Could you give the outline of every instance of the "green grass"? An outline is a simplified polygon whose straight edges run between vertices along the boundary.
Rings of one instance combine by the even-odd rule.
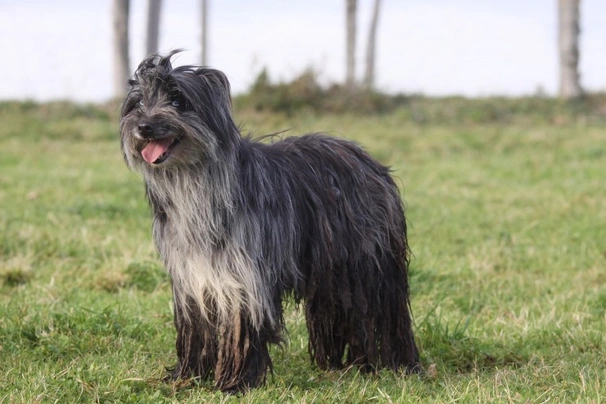
[[[340,372],[322,372],[308,362],[304,317],[292,306],[287,311],[288,345],[272,351],[275,371],[266,386],[241,397],[228,397],[209,389],[209,384],[167,384],[160,381],[175,358],[169,283],[151,241],[149,214],[141,180],[124,166],[118,143],[117,106],[95,107],[64,104],[0,103],[0,403],[71,402],[141,403],[182,402],[316,402],[595,402],[606,402],[606,126],[603,119],[578,117],[577,110],[561,119],[540,119],[520,111],[505,123],[449,119],[445,121],[411,119],[411,108],[402,108],[383,116],[285,116],[248,113],[237,115],[246,130],[261,134],[290,128],[292,134],[320,130],[359,141],[379,159],[393,167],[406,201],[412,251],[411,286],[416,336],[427,375],[405,377],[384,372],[377,376],[360,375],[355,368]],[[440,103],[413,113],[430,116]],[[475,105],[468,101],[465,117]]]

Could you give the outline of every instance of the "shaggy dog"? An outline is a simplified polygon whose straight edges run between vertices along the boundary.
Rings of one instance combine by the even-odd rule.
[[[139,64],[121,111],[121,143],[125,161],[131,169],[142,174],[153,216],[153,238],[172,280],[178,363],[172,372],[172,379],[214,377],[215,387],[226,392],[242,391],[262,385],[272,364],[267,347],[281,342],[284,326],[282,300],[289,293],[298,302],[303,302],[309,334],[308,351],[320,369],[357,365],[367,372],[386,367],[395,371],[419,371],[419,357],[412,333],[407,273],[409,253],[404,212],[400,194],[388,170],[353,142],[317,134],[291,137],[268,144],[242,137],[233,119],[228,79],[220,71],[203,67],[184,66],[173,68],[170,62],[174,52],[167,56],[152,55]]]

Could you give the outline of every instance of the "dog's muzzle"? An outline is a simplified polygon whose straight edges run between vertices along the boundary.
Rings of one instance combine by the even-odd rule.
[[[167,160],[171,152],[178,142],[178,139],[174,137],[158,137],[154,134],[157,132],[155,125],[149,121],[146,120],[139,123],[137,127],[139,136],[143,141],[147,141],[147,143],[141,151],[141,155],[146,162],[157,165],[162,163]]]

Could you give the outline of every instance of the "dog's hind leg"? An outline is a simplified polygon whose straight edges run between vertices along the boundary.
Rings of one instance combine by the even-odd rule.
[[[345,366],[358,366],[362,372],[372,372],[382,368],[412,372],[420,370],[418,352],[413,338],[411,317],[408,302],[408,289],[405,263],[386,253],[382,255],[358,257],[342,266],[337,266],[322,273],[334,273],[333,287],[309,288],[306,306],[307,324],[310,336],[310,354],[321,369],[334,368]],[[330,285],[331,281],[323,280],[320,285]]]
[[[312,359],[320,369],[339,369],[343,367],[343,359],[350,330],[346,320],[352,303],[352,294],[345,281],[347,274],[346,268],[339,265],[332,266],[316,267],[307,283],[305,294],[305,307],[306,323],[309,335],[308,351]]]
[[[347,315],[343,318],[340,326],[350,331],[346,334],[347,350],[345,364],[349,366],[356,365],[364,372],[372,372],[379,368],[379,360],[377,338],[377,331],[375,327],[375,319],[382,308],[376,303],[380,298],[376,285],[381,276],[380,272],[376,270],[376,265],[372,257],[362,255],[348,262],[346,266],[346,276],[342,276],[340,287],[351,295],[351,300],[348,306]]]
[[[343,357],[345,350],[346,339],[342,336],[348,332],[343,328],[340,321],[334,312],[335,308],[330,306],[330,302],[326,301],[322,302],[318,299],[313,297],[309,297],[306,303],[306,321],[309,337],[308,351],[312,359],[320,369],[326,370],[331,369],[339,369],[343,367]]]
[[[412,318],[409,305],[409,294],[406,270],[401,261],[393,257],[387,256],[383,261],[382,270],[385,275],[379,285],[379,304],[380,308],[375,319],[376,328],[380,336],[379,344],[381,363],[382,367],[390,368],[394,370],[403,370],[407,373],[417,373],[421,371],[421,366],[419,360],[419,353],[414,340],[412,326]]]
[[[352,331],[348,344],[347,364],[359,365],[362,371],[373,371],[383,368],[410,373],[420,370],[418,351],[414,341],[409,303],[406,261],[390,252],[383,252],[370,257],[364,257],[350,266],[350,273],[357,275],[350,277],[350,286],[355,297],[348,321]]]
[[[177,332],[176,351],[177,349],[178,362],[175,368],[172,372],[172,380],[192,378],[190,377],[205,379],[209,377],[214,370],[217,360],[218,346],[216,328],[208,319],[202,318],[199,310],[193,301],[188,301],[191,305],[184,308],[179,306],[178,302],[175,298],[175,325]],[[184,310],[188,310],[187,315]]]

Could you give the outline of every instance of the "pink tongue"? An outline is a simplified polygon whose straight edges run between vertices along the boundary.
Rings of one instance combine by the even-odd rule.
[[[163,139],[165,140],[150,141],[148,145],[141,152],[142,156],[148,163],[152,163],[156,161],[163,154],[167,151],[169,147],[172,142],[170,139]]]

